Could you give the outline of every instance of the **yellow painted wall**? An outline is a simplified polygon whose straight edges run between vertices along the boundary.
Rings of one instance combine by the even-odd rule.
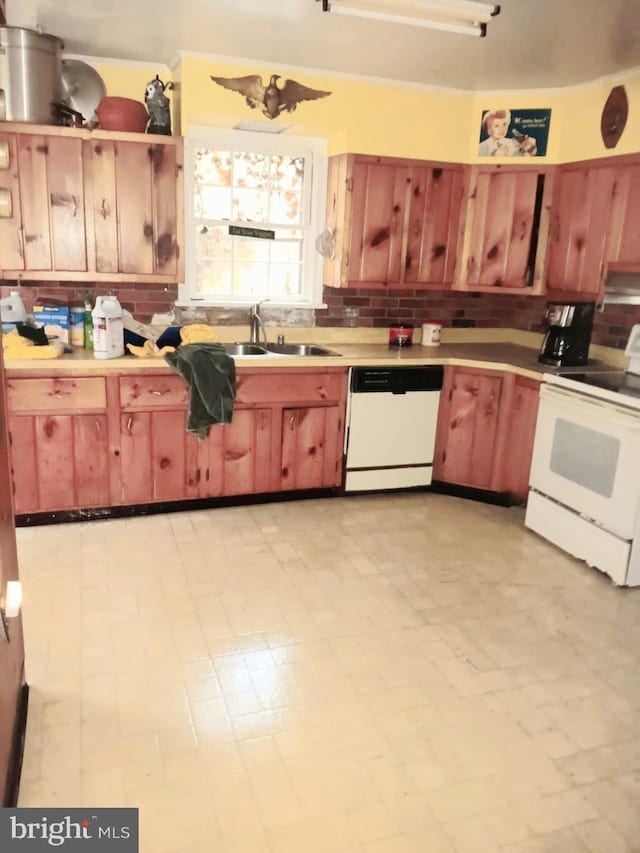
[[[168,67],[151,64],[147,65],[140,63],[125,64],[121,62],[110,62],[106,60],[102,62],[96,60],[91,63],[101,76],[105,84],[109,96],[125,97],[144,102],[145,86],[157,73],[165,83],[173,78]]]
[[[247,106],[243,97],[214,83],[210,76],[234,77],[260,73],[265,83],[271,73],[280,73],[284,79],[290,77],[312,88],[332,92],[329,97],[300,103],[294,112],[283,114],[279,120],[294,127],[287,133],[326,138],[330,155],[351,152],[463,162],[467,156],[471,96],[466,94],[372,83],[256,64],[249,66],[235,65],[186,56],[181,68],[182,133],[197,125],[214,125],[229,127],[242,120],[270,120]]]
[[[90,60],[106,82],[108,94],[143,100],[145,84],[158,73],[165,82],[173,78],[180,88],[170,95],[174,108],[173,131],[187,134],[189,127],[208,125],[230,127],[243,120],[270,122],[258,110],[249,109],[241,95],[222,88],[211,81],[211,75],[226,77],[260,74],[266,82],[270,73],[278,73],[314,88],[332,92],[331,96],[315,101],[302,102],[295,112],[283,114],[280,121],[292,126],[288,134],[327,138],[329,154],[352,152],[474,163],[488,162],[477,154],[481,118],[484,110],[491,108],[548,108],[552,111],[547,155],[543,161],[552,164],[636,152],[640,152],[640,68],[617,78],[609,78],[570,88],[522,92],[461,93],[445,90],[377,83],[278,67],[257,62],[249,65],[232,64],[186,54],[172,74],[169,68],[151,64]],[[629,100],[629,120],[616,149],[606,150],[600,135],[600,114],[611,87],[624,83]],[[490,162],[514,162],[514,158],[499,158]],[[533,162],[526,157],[517,162]]]
[[[640,68],[631,74],[615,78],[606,78],[581,87],[576,87],[565,96],[563,125],[560,154],[561,161],[564,162],[640,152]],[[611,90],[615,85],[624,85],[629,102],[629,113],[627,123],[621,138],[615,149],[607,149],[603,144],[600,131],[601,111]]]

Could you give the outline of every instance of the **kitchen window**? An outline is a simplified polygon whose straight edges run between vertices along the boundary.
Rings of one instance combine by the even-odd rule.
[[[246,305],[266,299],[277,305],[320,306],[322,302],[322,258],[313,243],[324,228],[327,173],[326,141],[302,137],[278,137],[254,132],[199,129],[185,139],[186,241],[186,284],[180,292],[180,304],[217,305]]]

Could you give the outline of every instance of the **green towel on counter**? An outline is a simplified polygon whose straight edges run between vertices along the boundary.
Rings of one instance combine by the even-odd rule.
[[[211,424],[232,422],[236,385],[235,361],[224,352],[222,345],[214,343],[195,343],[179,346],[173,353],[167,353],[164,357],[167,362],[189,385],[189,407],[186,426],[187,431],[196,434],[201,441],[208,436]]]

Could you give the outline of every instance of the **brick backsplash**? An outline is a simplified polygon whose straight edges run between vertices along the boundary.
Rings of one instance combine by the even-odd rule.
[[[328,307],[315,312],[316,326],[385,327],[395,321],[412,323],[417,326],[425,321],[440,322],[446,327],[513,328],[541,332],[545,297],[463,293],[448,291],[426,291],[407,288],[395,290],[388,294],[376,289],[340,289],[325,287],[323,298]],[[123,307],[129,310],[140,322],[149,322],[153,314],[170,312],[177,297],[177,285],[156,285],[147,283],[77,284],[66,282],[33,282],[21,284],[21,295],[28,311],[37,299],[47,296],[70,301],[82,300],[87,294],[94,302],[95,296],[112,292],[117,295]],[[625,346],[632,326],[640,322],[640,306],[615,304],[596,312],[592,339],[593,343],[620,348]],[[17,285],[7,282],[0,286],[0,295],[5,296]],[[299,324],[299,319],[277,317],[281,325]]]
[[[464,293],[448,291],[430,291],[403,289],[386,294],[376,289],[339,289],[325,287],[323,298],[329,309],[316,312],[316,325],[321,326],[350,326],[385,327],[395,321],[412,323],[417,326],[423,322],[439,322],[445,327],[512,328],[541,332],[543,328],[541,321],[544,313],[545,297]],[[606,305],[604,311],[596,311],[592,339],[592,343],[624,349],[632,326],[640,322],[640,306]]]
[[[128,310],[141,322],[149,322],[154,313],[163,313],[171,310],[177,297],[178,284],[169,285],[142,283],[97,283],[49,282],[26,282],[20,284],[20,292],[27,311],[31,310],[32,306],[37,300],[47,297],[66,301],[70,303],[81,301],[88,295],[93,303],[96,296],[111,293],[115,294],[123,307]],[[7,296],[10,290],[16,289],[15,283],[5,282],[0,288],[0,295]]]

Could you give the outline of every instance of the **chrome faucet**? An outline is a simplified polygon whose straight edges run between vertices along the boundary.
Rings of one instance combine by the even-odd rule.
[[[264,300],[261,302],[253,304],[250,309],[250,343],[260,345],[260,329],[262,332],[265,348],[268,344],[266,331],[260,314],[260,307],[263,302],[269,300]]]

